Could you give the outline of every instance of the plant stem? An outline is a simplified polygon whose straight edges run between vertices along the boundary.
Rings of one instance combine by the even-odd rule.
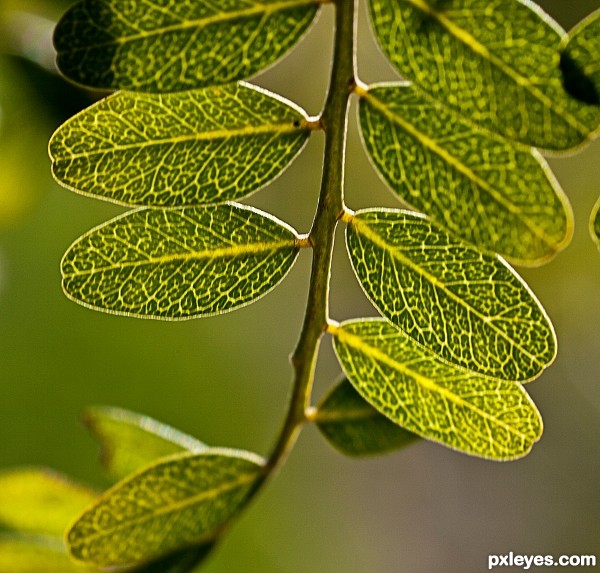
[[[311,277],[304,321],[299,339],[291,358],[294,374],[293,388],[288,411],[276,444],[267,462],[265,476],[272,473],[285,459],[291,450],[306,419],[311,397],[315,369],[321,337],[326,330],[329,316],[329,285],[336,226],[344,211],[343,192],[348,109],[351,94],[356,84],[355,59],[357,0],[336,0],[336,22],[333,63],[327,97],[320,119],[320,123],[325,135],[325,146],[322,179],[319,200],[309,237],[313,250]]]

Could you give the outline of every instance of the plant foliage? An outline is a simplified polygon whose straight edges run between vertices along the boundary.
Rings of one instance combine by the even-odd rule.
[[[26,521],[12,502],[1,504],[0,517],[16,536],[0,540],[16,570],[32,571],[41,558],[49,572],[57,558],[70,571],[57,531],[70,523],[65,542],[70,556],[90,567],[129,567],[142,572],[187,573],[201,564],[231,523],[285,459],[304,423],[313,421],[334,448],[355,457],[401,449],[422,437],[474,456],[506,461],[526,455],[543,432],[541,416],[521,384],[538,377],[556,356],[555,330],[540,303],[509,263],[536,267],[566,247],[572,235],[573,217],[569,202],[538,149],[571,152],[593,138],[600,128],[599,11],[568,34],[530,0],[366,0],[374,33],[385,56],[407,81],[367,86],[358,79],[355,62],[357,0],[230,0],[226,2],[155,0],[151,3],[120,0],[83,0],[73,6],[56,26],[55,41],[61,73],[80,85],[118,91],[65,122],[49,141],[53,175],[72,191],[136,208],[88,232],[68,249],[61,264],[65,294],[86,307],[117,314],[173,321],[223,313],[255,301],[281,282],[304,247],[314,252],[304,326],[292,357],[294,385],[289,409],[273,449],[265,459],[250,453],[212,447],[150,419],[118,409],[93,408],[86,419],[101,445],[106,468],[117,484],[84,504],[80,488],[23,472],[24,494],[36,505]],[[331,3],[336,15],[335,48],[328,96],[319,117],[311,118],[295,104],[243,81],[278,60],[301,39],[323,5]],[[316,129],[326,138],[322,186],[313,224],[305,236],[264,212],[236,203],[269,183],[291,163]],[[376,208],[353,212],[344,202],[343,179],[348,105],[352,96],[358,97],[362,141],[376,169],[396,196],[419,212]],[[382,316],[337,323],[328,313],[328,282],[336,225],[345,223],[347,250],[358,281]],[[311,391],[320,338],[329,333],[345,376],[317,406],[311,406]],[[50,497],[61,506],[58,525],[43,518]],[[600,207],[596,207],[589,227],[600,245]]]

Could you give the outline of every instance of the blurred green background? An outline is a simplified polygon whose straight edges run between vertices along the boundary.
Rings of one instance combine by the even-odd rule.
[[[94,313],[66,300],[60,289],[59,261],[66,247],[82,233],[122,210],[59,188],[51,179],[45,144],[53,130],[73,112],[94,100],[51,73],[53,58],[49,42],[52,24],[69,3],[47,0],[2,0],[0,11],[0,376],[0,467],[43,464],[98,485],[106,484],[96,461],[96,446],[78,421],[85,405],[110,404],[145,413],[190,433],[209,444],[245,448],[264,454],[269,450],[285,410],[290,383],[288,356],[295,344],[304,311],[310,256],[306,251],[284,283],[265,299],[229,315],[181,323],[143,321]],[[469,458],[427,442],[385,457],[363,461],[345,459],[326,444],[314,428],[307,428],[283,471],[243,517],[204,570],[208,573],[339,573],[475,573],[486,570],[488,553],[600,554],[600,254],[588,235],[588,216],[600,190],[600,146],[599,141],[578,154],[549,161],[573,204],[577,226],[572,246],[544,268],[520,270],[550,314],[559,337],[559,357],[550,370],[528,388],[542,412],[546,427],[543,439],[525,460],[502,464]],[[333,9],[327,7],[304,42],[284,61],[255,80],[257,84],[287,96],[316,116],[323,102],[329,70]],[[303,233],[309,229],[318,193],[323,140],[317,133],[305,151],[283,176],[248,202],[281,217]],[[347,167],[347,200],[350,208],[399,205],[376,176],[361,148],[353,109]],[[357,286],[338,237],[332,288],[332,317],[338,320],[376,314]],[[397,78],[374,46],[363,7],[360,24],[359,71],[364,82]],[[539,3],[567,29],[600,5],[597,0],[547,0]],[[315,397],[322,395],[339,373],[329,341],[323,341]]]

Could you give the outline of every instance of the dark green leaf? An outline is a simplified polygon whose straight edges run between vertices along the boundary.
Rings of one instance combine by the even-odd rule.
[[[500,137],[477,129],[441,106],[423,97],[409,84],[396,83],[374,86],[364,93],[360,103],[360,116],[363,139],[375,166],[392,189],[407,203],[430,216],[437,223],[458,236],[486,250],[498,252],[517,264],[536,265],[546,261],[567,245],[571,238],[573,226],[572,211],[565,195],[543,159],[536,151],[516,145]]]
[[[520,277],[501,258],[485,254],[437,228],[424,217],[406,211],[373,209],[358,212],[349,223],[347,231],[347,246],[355,272],[365,292],[382,314],[418,342],[445,360],[482,374],[507,380],[527,381],[535,377],[554,360],[556,352],[555,335],[551,324],[540,304]]]
[[[395,424],[373,407],[360,396],[348,380],[344,379],[331,390],[318,407],[312,419],[329,443],[344,454],[351,456],[363,456],[380,454],[401,448],[412,443],[417,439],[416,435],[407,431]]]
[[[379,44],[392,63],[404,77],[414,82],[428,94],[467,118],[509,138],[537,147],[562,150],[572,148],[589,139],[600,123],[600,108],[586,104],[572,97],[563,87],[559,47],[565,33],[535,3],[522,0],[369,0],[371,17]]]
[[[338,327],[332,326],[328,329],[334,335],[334,347],[344,371],[356,389],[372,406],[404,428],[421,436],[472,455],[499,460],[513,459],[526,455],[542,433],[542,422],[537,410],[520,384],[485,377],[445,362],[384,320],[347,321]]]
[[[235,84],[180,93],[162,95],[121,93],[108,97],[69,120],[58,129],[50,141],[53,174],[59,183],[84,194],[126,205],[161,206],[183,206],[222,202],[246,196],[263,186],[279,174],[302,149],[309,135],[306,114],[289,102],[248,84]]]
[[[199,454],[183,454],[162,460],[119,483],[106,493],[80,517],[67,534],[68,549],[76,559],[99,566],[123,566],[158,557],[189,545],[211,540],[223,525],[233,517],[246,502],[255,482],[262,473],[264,461],[259,457],[243,452],[213,449]]]
[[[206,445],[192,437],[151,418],[113,407],[93,407],[87,409],[84,415],[84,421],[101,445],[101,461],[112,477],[119,480],[162,457],[185,452],[199,453],[207,449]]]
[[[225,2],[212,2],[208,0],[155,0],[151,2],[126,2],[122,0],[83,0],[72,7],[59,22],[55,32],[55,44],[59,69],[75,82],[92,87],[113,89],[122,88],[134,91],[169,92],[228,83],[251,76],[279,59],[297,43],[314,19],[319,7],[319,0],[229,0]]]
[[[18,468],[0,472],[0,523],[11,529],[26,533],[45,534],[61,537],[67,527],[77,515],[100,494],[88,487],[74,482],[63,476],[43,468]]]
[[[218,314],[243,306],[265,295],[283,279],[293,264],[298,254],[298,238],[293,230],[271,216],[251,208],[233,204],[222,204],[216,206],[176,209],[144,209],[127,213],[87,233],[71,246],[62,260],[63,288],[68,296],[79,303],[97,310],[132,316],[165,319],[181,319]]]
[[[196,571],[196,568],[205,561],[211,553],[215,545],[215,542],[207,542],[196,548],[189,549],[189,548],[176,552],[166,557],[135,569],[135,573],[187,573],[191,571]]]

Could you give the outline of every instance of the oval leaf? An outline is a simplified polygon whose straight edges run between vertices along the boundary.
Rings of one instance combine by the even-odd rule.
[[[160,95],[127,93],[118,93],[99,102],[64,123],[54,134],[49,145],[53,175],[59,183],[78,192],[125,205],[158,206],[184,206],[223,202],[244,197],[257,190],[274,178],[290,163],[303,147],[309,136],[306,114],[288,101],[245,83],[180,93]]]
[[[133,91],[170,92],[233,82],[250,76],[274,63],[300,40],[316,16],[319,5],[319,0],[233,0],[217,3],[206,0],[155,0],[151,3],[114,0],[83,0],[72,7],[57,25],[54,38],[58,66],[62,73],[77,83],[92,87],[113,89],[122,88]]]
[[[119,480],[160,458],[186,452],[200,453],[208,448],[205,444],[188,435],[148,417],[115,407],[92,407],[85,411],[84,422],[101,445],[101,461],[112,477]]]
[[[590,223],[590,233],[594,241],[600,250],[600,197],[594,207],[591,214]]]
[[[86,486],[76,483],[57,473],[41,468],[19,468],[0,472],[0,523],[8,528],[26,533],[45,534],[61,537],[67,527],[77,515],[100,494]]]
[[[574,97],[587,104],[600,106],[600,10],[597,10],[586,18],[570,32],[561,55],[560,65],[563,76],[565,89]]]
[[[507,380],[526,381],[535,377],[554,360],[556,352],[555,334],[545,311],[520,277],[501,259],[481,252],[455,239],[419,215],[397,210],[375,210],[358,211],[349,223],[346,236],[348,250],[355,273],[367,295],[384,316],[418,342],[445,360],[482,374]]]
[[[73,244],[62,259],[63,290],[71,299],[93,309],[132,316],[162,319],[181,319],[218,314],[243,306],[265,295],[283,279],[293,264],[298,254],[297,237],[293,230],[274,218],[249,207],[233,204],[224,204],[215,206],[165,210],[144,209],[127,213],[92,230]]]
[[[565,195],[543,159],[536,151],[518,146],[502,138],[475,128],[438,104],[424,98],[409,83],[375,85],[362,95],[359,108],[363,141],[375,166],[386,182],[406,203],[427,214],[437,223],[458,236],[478,246],[503,255],[516,264],[536,265],[548,260],[569,243],[573,229],[572,210]]]
[[[526,455],[542,433],[542,422],[537,410],[520,384],[484,377],[447,363],[416,343],[385,320],[362,320],[347,322],[329,329],[334,336],[334,347],[343,369],[356,389],[373,407],[399,425],[423,437],[475,456],[500,460],[514,459]]]
[[[564,32],[535,4],[526,0],[392,0],[369,0],[371,19],[381,48],[403,77],[413,81],[428,94],[465,117],[509,138],[537,147],[561,150],[575,147],[590,137],[600,124],[600,109],[573,98],[564,88],[559,63],[559,48]]]
[[[78,560],[102,567],[128,565],[160,556],[188,545],[210,540],[226,522],[232,518],[245,503],[254,483],[261,474],[264,462],[260,457],[242,452],[213,449],[200,454],[185,454],[160,461],[121,482],[108,491],[78,519],[67,534],[67,545],[72,556]]]
[[[312,418],[323,435],[331,445],[344,454],[356,457],[380,454],[399,449],[414,442],[418,437],[395,424],[374,408],[360,396],[348,380],[344,379],[324,398]]]

